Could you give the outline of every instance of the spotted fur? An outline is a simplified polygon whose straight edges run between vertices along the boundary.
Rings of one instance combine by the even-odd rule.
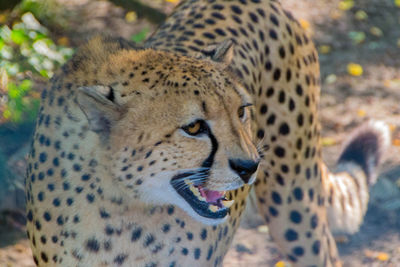
[[[375,131],[368,127],[361,129],[344,150],[336,174],[330,173],[321,161],[320,128],[317,109],[320,89],[318,57],[312,42],[289,12],[283,10],[277,0],[188,0],[178,6],[176,10],[145,44],[145,49],[135,47],[125,41],[97,38],[79,50],[72,60],[52,79],[50,87],[43,91],[41,107],[30,155],[26,186],[28,231],[35,261],[40,266],[221,266],[243,212],[252,179],[241,177],[229,160],[255,161],[262,157],[255,186],[258,209],[268,224],[272,235],[286,257],[297,266],[341,266],[328,223],[327,209],[334,228],[350,232],[357,230],[366,209],[368,192],[367,180],[373,176],[379,161],[377,151],[383,151],[381,137],[385,127]],[[220,220],[205,219],[195,215],[182,198],[174,194],[169,182],[172,176],[183,170],[200,170],[207,168],[207,176],[196,175],[206,187],[215,190],[230,190],[229,198],[235,200],[228,217]],[[205,121],[205,133],[199,138],[193,138],[182,132],[182,127],[200,118]],[[250,121],[238,119],[238,109],[252,103],[254,107],[246,107]],[[359,150],[364,141],[373,139],[373,149]],[[357,220],[352,224],[353,214],[357,214]],[[235,45],[230,51],[229,41]],[[357,159],[353,155],[367,155]],[[342,221],[333,219],[339,215]]]

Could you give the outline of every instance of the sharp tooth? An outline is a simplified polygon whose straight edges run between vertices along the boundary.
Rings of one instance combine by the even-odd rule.
[[[210,205],[209,208],[209,210],[213,212],[216,212],[220,209],[218,207],[214,205]]]
[[[227,208],[228,208],[232,206],[234,202],[234,200],[221,200],[223,206]]]
[[[194,195],[200,200],[202,201],[206,201],[207,200],[203,197],[201,195],[199,191],[195,186],[191,185],[189,188]]]

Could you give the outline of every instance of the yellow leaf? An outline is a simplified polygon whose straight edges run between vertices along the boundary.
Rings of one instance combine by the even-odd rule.
[[[350,75],[355,76],[361,76],[363,73],[363,69],[361,65],[354,63],[349,63],[347,66],[347,70]]]
[[[284,261],[278,261],[275,265],[275,267],[285,267],[286,265]]]
[[[335,138],[329,137],[323,137],[321,141],[323,146],[332,146],[336,144],[337,144],[337,140]]]
[[[394,0],[394,4],[398,7],[400,7],[400,0]]]
[[[360,110],[357,110],[357,115],[360,117],[364,117],[366,115],[366,111],[362,109],[358,109]]]
[[[368,18],[368,16],[366,12],[362,10],[360,10],[355,13],[355,18],[358,20],[364,20]]]
[[[394,146],[400,146],[400,139],[393,139],[393,142],[392,142]]]
[[[388,254],[383,252],[379,252],[377,256],[375,257],[380,261],[387,261],[389,259],[389,255]]]
[[[351,9],[354,5],[354,1],[352,0],[343,0],[345,1],[340,1],[339,4],[339,9],[346,11],[347,10]]]
[[[370,33],[374,35],[374,36],[381,37],[383,34],[382,30],[379,28],[375,26],[374,26],[370,28]]]
[[[327,45],[321,45],[320,47],[319,45],[319,50],[321,54],[327,54],[331,52],[331,46]]]
[[[134,22],[137,20],[137,16],[136,12],[132,11],[128,12],[127,12],[125,16],[125,20],[129,23]]]
[[[164,0],[167,2],[173,3],[177,3],[181,0]]]
[[[299,19],[299,22],[302,28],[306,30],[310,28],[310,24],[307,20],[303,19]]]

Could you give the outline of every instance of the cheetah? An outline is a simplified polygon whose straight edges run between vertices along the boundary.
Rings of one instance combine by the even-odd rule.
[[[26,182],[27,218],[27,231],[36,265],[42,266],[221,266],[243,213],[249,195],[256,200],[258,210],[268,225],[272,236],[286,258],[296,266],[341,266],[332,231],[357,232],[367,208],[369,186],[375,182],[377,168],[390,139],[388,127],[384,123],[370,122],[359,128],[347,141],[335,170],[329,171],[321,160],[320,129],[318,106],[320,89],[318,55],[311,40],[290,13],[282,9],[277,0],[189,0],[180,4],[163,25],[140,47],[118,38],[96,37],[80,48],[69,62],[52,78],[49,88],[43,90],[41,105],[29,157]]]

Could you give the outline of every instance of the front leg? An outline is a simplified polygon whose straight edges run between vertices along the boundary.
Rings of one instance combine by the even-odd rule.
[[[341,266],[335,242],[332,236],[327,222],[326,211],[321,184],[321,173],[318,167],[316,174],[311,166],[319,166],[319,160],[316,159],[292,165],[295,168],[283,173],[281,166],[287,164],[275,159],[275,167],[267,168],[260,170],[255,188],[257,197],[259,210],[268,224],[271,235],[280,248],[283,254],[296,266]],[[300,168],[300,172],[296,175],[298,168]]]

